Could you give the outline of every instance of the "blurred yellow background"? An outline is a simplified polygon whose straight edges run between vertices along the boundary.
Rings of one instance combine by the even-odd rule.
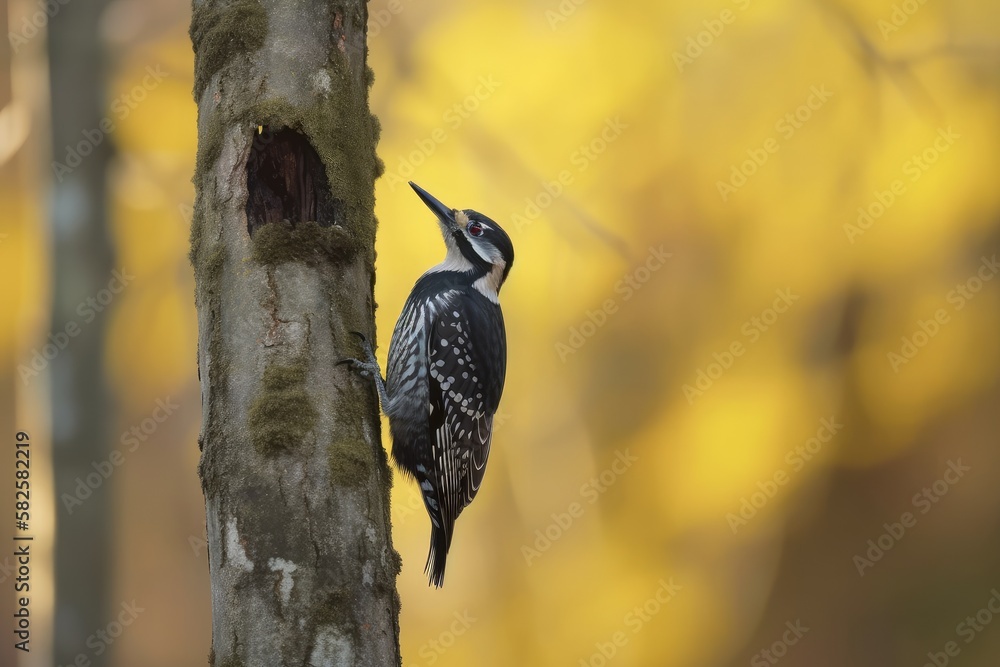
[[[415,279],[444,254],[434,220],[404,182],[414,180],[450,206],[477,209],[503,225],[515,244],[516,262],[502,295],[511,357],[485,488],[459,521],[444,590],[430,590],[422,573],[430,528],[415,486],[397,474],[392,507],[394,545],[403,557],[401,639],[404,665],[850,665],[1000,665],[1000,622],[990,625],[1000,586],[1000,344],[1000,4],[979,2],[738,0],[615,3],[579,0],[447,1],[374,0],[369,6],[369,61],[376,74],[370,102],[384,129],[378,151],[387,168],[377,185],[377,319],[382,363],[394,321]],[[107,117],[114,119],[107,196],[116,267],[135,277],[106,311],[106,368],[116,407],[112,434],[128,434],[166,400],[178,407],[131,450],[121,446],[126,460],[96,493],[114,494],[112,603],[135,600],[145,610],[108,649],[116,666],[204,664],[210,644],[210,599],[196,440],[200,417],[192,272],[187,259],[196,134],[188,6],[161,0],[113,0],[99,18],[107,58]],[[53,263],[49,248],[53,170],[45,31],[24,32],[42,3],[12,0],[7,6],[9,88],[0,117],[2,301],[3,415],[31,433],[43,457],[54,378],[18,372],[48,340]],[[53,516],[67,511],[42,461],[35,473],[40,540],[52,546]],[[51,553],[37,564],[39,646],[19,664],[46,665],[44,624],[52,618]]]

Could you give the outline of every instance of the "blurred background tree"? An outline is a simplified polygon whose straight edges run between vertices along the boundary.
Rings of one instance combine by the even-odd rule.
[[[106,181],[114,148],[101,126],[106,120],[106,56],[98,25],[108,3],[102,0],[66,7],[66,11],[54,12],[47,23],[52,163],[50,205],[48,210],[53,278],[50,322],[52,334],[45,342],[60,348],[49,366],[53,464],[55,490],[73,497],[56,511],[54,664],[72,664],[96,628],[90,627],[94,619],[109,618],[114,557],[113,495],[92,490],[87,478],[103,481],[102,466],[117,443],[113,439],[115,416],[105,378],[106,319],[97,315],[105,304],[96,301],[103,289],[106,294],[115,268],[113,242],[107,220]],[[94,667],[111,664],[108,651],[92,657]]]

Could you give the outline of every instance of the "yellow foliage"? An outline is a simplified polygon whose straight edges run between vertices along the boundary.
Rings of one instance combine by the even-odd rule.
[[[613,646],[610,665],[742,664],[796,610],[769,604],[789,592],[812,553],[802,547],[790,566],[784,549],[821,514],[832,526],[810,534],[853,575],[850,557],[862,546],[835,541],[835,517],[858,476],[925,456],[946,461],[956,438],[976,454],[997,431],[987,420],[1000,373],[1000,281],[990,267],[1000,236],[1000,168],[996,52],[1000,37],[1000,7],[974,2],[920,3],[917,12],[893,19],[896,2],[800,3],[778,0],[592,2],[389,3],[373,0],[369,62],[377,75],[370,99],[383,129],[379,151],[387,170],[376,186],[379,357],[384,363],[388,338],[412,284],[444,254],[437,226],[405,182],[412,179],[454,208],[474,208],[506,227],[517,257],[502,296],[510,346],[507,386],[484,490],[458,523],[445,589],[429,592],[422,573],[429,525],[412,483],[397,476],[393,496],[394,543],[405,561],[401,577],[403,665],[597,665]],[[118,265],[139,276],[114,307],[107,347],[110,376],[130,424],[160,396],[195,392],[196,321],[187,252],[196,134],[189,38],[179,25],[124,53],[108,84],[108,113],[116,122],[109,196]],[[44,322],[46,281],[22,264],[22,300],[42,304],[21,314],[28,324]],[[43,241],[37,228],[3,229],[2,248],[41,256]],[[640,624],[637,611],[671,580],[682,588]],[[820,434],[826,419],[843,425],[805,460],[794,453]],[[905,511],[913,483],[902,475],[885,491]],[[925,575],[917,569],[895,573],[904,589],[923,586]],[[868,527],[896,518],[879,512],[841,520]],[[2,190],[0,200],[30,210],[24,194]],[[200,507],[188,499],[189,518],[198,526]],[[932,645],[905,655],[915,665]],[[4,328],[0,348],[17,344]]]

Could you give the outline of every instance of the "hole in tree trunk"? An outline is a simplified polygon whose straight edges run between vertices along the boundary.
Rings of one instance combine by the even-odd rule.
[[[340,224],[341,203],[332,197],[324,166],[317,153],[306,137],[288,128],[274,129],[264,125],[263,131],[255,134],[247,164],[247,180],[248,196],[246,206],[248,230],[251,235],[262,225],[286,221],[293,226],[301,222],[314,221],[324,227]]]

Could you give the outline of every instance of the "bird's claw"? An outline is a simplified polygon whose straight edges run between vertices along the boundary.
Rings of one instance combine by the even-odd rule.
[[[351,360],[346,359],[339,362],[337,364],[346,363],[349,361],[353,361],[356,367],[369,367],[373,365],[377,365],[376,358],[372,347],[365,335],[357,331],[350,331],[349,333],[357,337],[360,341],[366,357],[364,361],[355,359]]]
[[[365,354],[366,359],[362,360],[354,358],[347,358],[339,360],[336,365],[350,364],[364,377],[369,377],[373,376],[379,372],[376,359],[370,344],[365,336],[361,333],[357,331],[350,331],[349,333],[357,337],[360,341]]]
[[[351,331],[350,333],[359,338],[363,349],[369,359],[374,359],[374,354],[373,349],[370,343],[366,337],[362,333],[355,331]]]
[[[380,399],[385,404],[389,403],[385,389],[384,382],[381,375],[381,370],[371,345],[365,336],[359,332],[351,331],[350,333],[356,336],[360,339],[365,355],[365,359],[348,358],[339,360],[336,365],[349,364],[355,368],[359,375],[366,378],[370,377],[374,379],[378,390]]]
[[[365,377],[369,376],[371,373],[370,364],[354,358],[346,358],[338,361],[335,365],[349,364],[358,370],[359,374]]]

